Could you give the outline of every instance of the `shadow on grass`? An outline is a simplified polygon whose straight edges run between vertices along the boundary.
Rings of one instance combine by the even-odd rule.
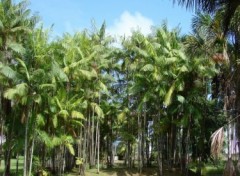
[[[86,176],[139,176],[138,169],[136,168],[131,168],[131,169],[124,167],[119,167],[119,164],[118,166],[111,168],[103,168],[101,169],[99,174],[97,174],[97,169],[87,169],[86,172]],[[143,170],[141,176],[157,176],[157,168],[155,167],[151,167],[149,168],[143,168]],[[169,171],[165,170],[164,172],[164,176],[179,176],[181,175],[179,171],[178,170],[174,171]],[[70,174],[67,175],[69,176],[74,176],[78,175],[77,173],[77,169],[74,169],[72,173]]]

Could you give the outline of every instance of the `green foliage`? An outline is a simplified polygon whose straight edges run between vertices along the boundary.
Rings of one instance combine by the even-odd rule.
[[[175,87],[175,82],[174,82],[168,91],[165,97],[164,101],[164,105],[167,106],[171,103],[172,94],[173,94]]]
[[[140,32],[135,30],[129,38],[122,38],[122,48],[116,48],[110,43],[114,40],[106,34],[106,26],[104,22],[99,30],[78,32],[72,35],[68,33],[56,39],[50,40],[48,31],[42,27],[34,28],[34,24],[29,17],[29,11],[20,10],[8,0],[0,2],[0,33],[5,34],[0,36],[0,53],[1,57],[0,68],[1,91],[3,100],[1,108],[6,125],[3,129],[4,133],[11,134],[12,141],[8,143],[18,152],[23,148],[23,142],[15,139],[27,139],[26,150],[30,149],[33,141],[37,144],[34,149],[33,154],[47,159],[53,157],[53,153],[67,149],[71,155],[76,155],[76,164],[80,165],[89,162],[85,157],[84,163],[82,156],[91,156],[88,152],[92,149],[82,149],[83,145],[96,147],[97,133],[100,132],[100,151],[109,152],[110,145],[116,138],[121,140],[117,150],[118,154],[123,155],[129,153],[127,145],[134,151],[141,137],[154,145],[152,150],[156,149],[156,139],[161,135],[169,134],[173,129],[173,124],[178,128],[189,129],[191,138],[197,141],[198,151],[206,142],[206,137],[202,140],[201,127],[205,119],[210,124],[205,136],[210,136],[210,134],[222,120],[219,116],[214,123],[214,110],[216,103],[206,99],[206,86],[217,73],[216,64],[208,59],[214,52],[222,50],[225,42],[220,36],[216,27],[220,24],[216,21],[209,26],[212,17],[201,14],[194,19],[194,35],[181,37],[178,29],[169,30],[166,23],[155,29],[149,36],[145,36]],[[147,127],[147,121],[154,121],[153,127]],[[43,162],[36,158],[35,164],[39,167]],[[24,129],[29,129],[27,136],[24,136]],[[75,146],[81,147],[75,154]],[[156,151],[152,151],[155,159],[157,156]],[[9,109],[5,109],[5,105],[10,105]],[[180,136],[181,130],[176,130],[180,132],[176,135]],[[148,137],[146,133],[151,133]],[[107,145],[107,149],[102,147]]]

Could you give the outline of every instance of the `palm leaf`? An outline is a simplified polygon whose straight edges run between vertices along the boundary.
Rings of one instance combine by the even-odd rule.
[[[154,66],[151,64],[147,64],[143,66],[141,70],[145,72],[150,71],[151,73],[154,69]]]
[[[14,89],[7,89],[4,93],[4,97],[10,100],[13,100],[14,99],[16,94],[16,90]]]
[[[183,96],[179,95],[177,95],[177,99],[180,103],[184,103],[185,99]]]
[[[69,114],[67,110],[61,110],[58,114],[66,120],[67,117],[69,117]]]
[[[69,80],[67,76],[64,72],[63,69],[60,68],[59,64],[55,61],[53,61],[52,64],[52,71],[53,75],[61,80],[61,81],[68,82]]]
[[[26,65],[23,60],[19,59],[21,58],[16,58],[16,59],[24,69],[26,76],[27,80],[29,81],[30,78],[28,70]]]
[[[86,79],[90,80],[92,78],[97,77],[96,72],[86,70],[80,69],[82,70],[79,70],[82,76]]]
[[[0,20],[0,29],[3,29],[4,27],[2,20]]]
[[[6,77],[12,80],[17,80],[17,79],[19,76],[19,74],[10,67],[8,66],[6,66],[0,63],[0,73]]]
[[[80,112],[76,111],[72,111],[71,114],[72,119],[73,118],[82,119],[84,120],[85,119],[84,115]]]
[[[58,124],[58,119],[56,115],[54,115],[52,121],[54,128],[57,128]]]
[[[11,42],[7,44],[8,47],[14,51],[20,54],[24,54],[25,52],[25,48],[20,44],[15,42]]]
[[[54,143],[53,142],[53,141],[49,135],[44,131],[37,129],[36,128],[37,139],[45,144],[46,146],[51,147],[52,147]]]
[[[101,81],[98,82],[98,83],[101,90],[103,92],[107,94],[109,94],[109,92],[107,86]]]
[[[75,154],[74,148],[72,144],[68,143],[65,144],[65,145],[68,150],[70,153],[70,154],[74,156]]]
[[[165,94],[164,105],[166,106],[170,105],[173,93],[175,89],[175,81],[169,89],[166,95]]]
[[[104,117],[104,114],[101,108],[98,104],[94,103],[91,103],[91,106],[93,110],[97,115],[97,116],[101,118],[102,117]]]
[[[41,114],[37,114],[36,122],[38,126],[43,127],[45,125],[44,116]]]
[[[15,88],[11,88],[6,90],[4,93],[4,97],[11,100],[15,99],[17,97],[22,97],[27,96],[28,92],[28,87],[26,83],[22,83],[17,85],[16,84]]]
[[[213,133],[210,138],[211,140],[211,153],[214,158],[217,158],[220,153],[223,146],[224,136],[224,128],[222,127],[220,128]]]

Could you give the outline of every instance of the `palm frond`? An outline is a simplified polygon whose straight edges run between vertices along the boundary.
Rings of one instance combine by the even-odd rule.
[[[23,98],[27,96],[28,92],[28,87],[26,83],[22,83],[17,85],[13,88],[7,89],[4,93],[4,97],[10,100],[14,100],[16,97],[21,98]]]
[[[166,106],[170,105],[173,93],[175,89],[175,81],[169,89],[166,95],[165,94],[164,105]]]
[[[76,111],[72,111],[71,114],[72,119],[73,118],[80,119],[85,119],[84,115],[80,112]]]
[[[30,78],[27,66],[26,65],[23,60],[19,59],[21,58],[16,58],[16,59],[20,64],[23,68],[24,70],[24,74],[25,74],[28,81],[29,81]]]
[[[100,119],[101,118],[105,116],[104,115],[103,111],[100,106],[96,103],[91,103],[91,106],[93,110],[97,115]]]
[[[63,69],[60,68],[59,64],[55,61],[53,61],[52,64],[52,71],[53,75],[60,79],[61,81],[68,82],[69,80],[67,76],[64,72]]]
[[[67,110],[62,110],[57,114],[59,115],[65,119],[65,121],[68,116],[69,118],[69,114]]]
[[[201,11],[201,10],[203,11],[212,13],[215,9],[219,6],[218,1],[214,0],[174,0],[174,3],[176,3],[176,1],[177,1],[179,5],[184,6],[188,9],[194,9],[196,11]]]
[[[145,65],[140,69],[145,72],[146,72],[150,71],[151,73],[154,69],[154,66],[151,64],[147,64]]]
[[[75,151],[73,145],[69,143],[66,143],[65,145],[68,150],[70,153],[70,154],[74,156],[75,155]]]
[[[84,78],[89,80],[93,78],[97,77],[96,71],[95,73],[93,70],[91,71],[81,69],[80,71],[79,69],[79,71]]]
[[[2,20],[0,20],[0,29],[3,29],[4,27]]]
[[[13,80],[17,81],[16,80],[18,79],[19,75],[16,71],[14,71],[11,67],[3,65],[4,64],[0,63],[0,74],[1,74],[7,78]]]
[[[58,123],[58,119],[57,115],[54,115],[52,119],[52,123],[55,129],[56,127],[57,129]]]
[[[210,138],[211,140],[211,153],[214,158],[217,158],[221,151],[223,146],[224,136],[224,128],[222,127],[220,128],[213,133]]]
[[[45,124],[44,116],[41,114],[37,114],[36,122],[38,126],[43,127]]]
[[[101,81],[99,81],[98,84],[102,92],[107,93],[105,94],[109,95],[109,92],[107,86]]]

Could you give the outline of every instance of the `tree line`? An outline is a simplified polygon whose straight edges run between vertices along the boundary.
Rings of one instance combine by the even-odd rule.
[[[134,31],[130,37],[121,38],[121,47],[114,46],[115,39],[106,33],[106,23],[99,28],[77,32],[73,34],[65,33],[60,37],[50,40],[50,31],[43,28],[39,23],[39,17],[32,14],[26,1],[14,3],[10,0],[1,0],[0,7],[0,128],[1,135],[0,162],[4,159],[4,175],[11,175],[11,158],[15,157],[17,161],[16,176],[22,172],[24,176],[35,174],[43,174],[48,171],[56,175],[62,175],[75,167],[79,167],[79,174],[83,175],[86,167],[97,167],[99,173],[101,165],[113,166],[115,154],[113,148],[118,141],[117,155],[122,156],[127,168],[136,167],[141,175],[143,168],[158,163],[158,175],[163,175],[163,167],[179,167],[184,175],[188,175],[190,162],[196,164],[197,174],[201,176],[201,166],[206,162],[218,160],[223,142],[224,134],[223,130],[227,131],[228,160],[224,173],[229,176],[239,172],[239,164],[235,165],[232,160],[230,151],[233,131],[238,131],[239,123],[239,48],[240,36],[239,19],[238,1],[208,1],[178,1],[189,8],[195,7],[198,11],[192,20],[192,34],[181,35],[179,28],[169,29],[165,21],[160,27],[155,27],[149,35],[144,35],[139,31]],[[23,172],[18,169],[19,156],[24,158]]]

